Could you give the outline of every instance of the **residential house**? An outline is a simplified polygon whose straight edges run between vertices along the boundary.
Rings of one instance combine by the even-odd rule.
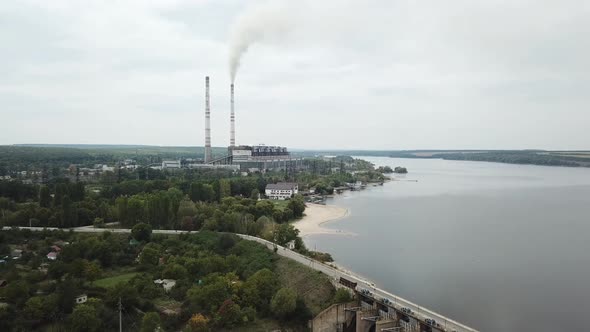
[[[175,286],[176,282],[176,280],[170,279],[158,279],[154,280],[154,283],[163,287],[166,292],[168,292]]]
[[[75,298],[75,303],[77,304],[81,304],[86,303],[88,298],[86,294],[81,294]]]

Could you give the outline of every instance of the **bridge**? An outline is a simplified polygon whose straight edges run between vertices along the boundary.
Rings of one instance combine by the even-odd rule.
[[[388,321],[394,321],[401,325],[405,331],[444,332],[479,332],[443,315],[432,311],[377,287],[371,282],[351,273],[317,261],[269,241],[253,236],[242,234],[234,234],[240,238],[261,243],[271,250],[277,249],[277,254],[289,258],[327,275],[333,279],[336,284],[341,278],[357,284],[354,290],[359,298],[361,305],[357,312],[361,316],[356,325],[362,322],[369,327],[361,330],[368,331],[374,325],[376,329],[379,324],[384,331],[394,327],[384,323]],[[73,228],[35,227],[3,227],[2,230],[18,229],[35,231],[54,230],[59,230],[86,233],[102,233],[106,231],[116,233],[131,233],[131,229],[111,228],[95,228],[91,225]],[[170,230],[152,230],[153,234],[175,235],[189,233],[198,233],[194,231]]]

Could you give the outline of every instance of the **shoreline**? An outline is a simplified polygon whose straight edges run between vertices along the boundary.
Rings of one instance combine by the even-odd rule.
[[[333,205],[325,205],[309,203],[306,203],[305,216],[301,219],[292,224],[295,228],[299,230],[299,235],[303,238],[309,235],[324,234],[332,234],[352,236],[356,234],[350,232],[322,227],[323,224],[341,219],[349,215],[350,211],[346,208]]]

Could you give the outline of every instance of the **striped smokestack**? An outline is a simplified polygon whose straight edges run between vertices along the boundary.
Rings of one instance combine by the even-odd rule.
[[[230,106],[231,110],[230,121],[231,126],[230,131],[230,146],[233,147],[235,146],[235,122],[234,101],[234,85],[232,82],[231,86],[230,97]]]
[[[206,109],[205,110],[205,150],[204,163],[208,163],[212,160],[211,147],[211,140],[210,117],[210,103],[209,78],[207,75],[205,78],[206,91],[205,96]]]

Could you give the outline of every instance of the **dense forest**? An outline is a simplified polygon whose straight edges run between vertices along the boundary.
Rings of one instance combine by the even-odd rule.
[[[0,264],[0,331],[44,330],[49,331],[116,331],[119,327],[118,315],[121,307],[123,331],[216,331],[249,329],[253,330],[264,329],[305,330],[307,320],[332,303],[349,301],[349,293],[341,291],[336,292],[327,277],[294,262],[281,257],[257,243],[240,239],[234,235],[211,232],[170,236],[152,235],[148,228],[136,227],[131,235],[107,233],[92,235],[58,231],[31,232],[27,231],[5,231],[0,233],[0,253],[4,258]],[[52,253],[58,254],[57,259],[49,258]]]

